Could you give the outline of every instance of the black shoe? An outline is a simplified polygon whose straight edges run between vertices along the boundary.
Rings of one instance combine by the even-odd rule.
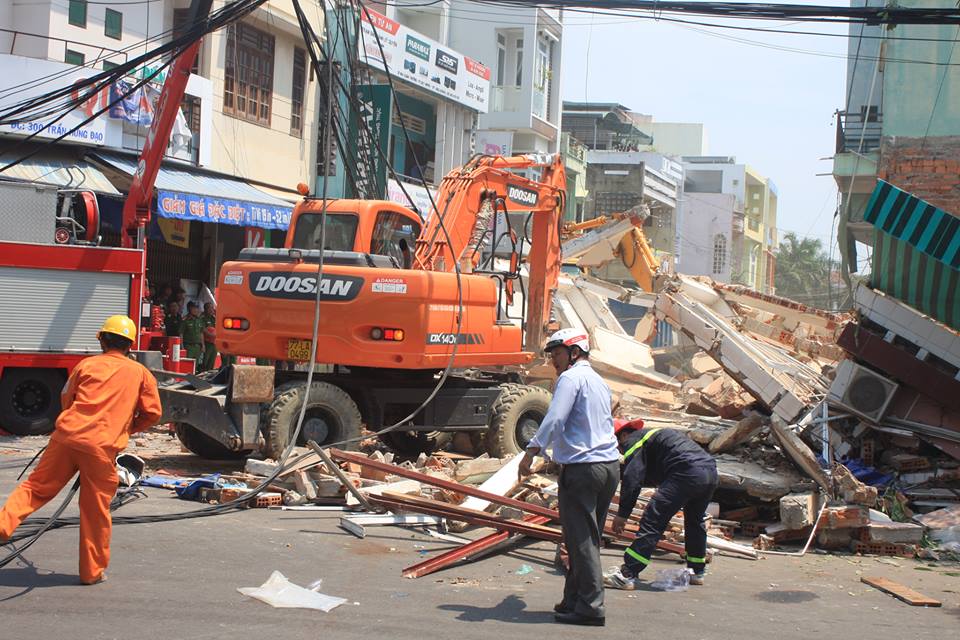
[[[555,621],[559,623],[566,624],[586,626],[605,626],[605,617],[586,616],[573,612],[555,613]]]
[[[567,606],[564,602],[560,602],[555,604],[553,608],[554,612],[559,614],[570,613],[574,612],[572,608]]]

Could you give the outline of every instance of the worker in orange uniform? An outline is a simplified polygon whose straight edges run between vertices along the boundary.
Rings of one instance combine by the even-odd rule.
[[[73,371],[62,392],[62,411],[57,420],[55,430],[36,468],[25,482],[15,489],[0,512],[0,541],[8,540],[22,520],[54,498],[79,470],[80,477],[80,538],[79,569],[81,583],[89,585],[104,581],[108,563],[112,521],[109,506],[117,488],[116,455],[126,447],[129,435],[144,430],[157,423],[162,411],[155,378],[145,367],[128,357],[136,335],[136,326],[129,317],[118,315],[107,318],[98,334],[103,354],[83,359]]]

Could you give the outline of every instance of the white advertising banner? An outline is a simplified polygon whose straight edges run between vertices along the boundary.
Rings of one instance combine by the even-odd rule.
[[[359,55],[363,61],[375,68],[388,71],[395,77],[483,113],[488,111],[491,72],[489,68],[375,11],[361,9],[361,36],[358,40]]]
[[[100,71],[62,63],[11,55],[0,55],[0,112],[20,102],[75,83],[87,77],[94,75]],[[108,91],[106,90],[83,102],[80,107],[73,110],[58,120],[56,115],[36,120],[26,120],[0,126],[0,133],[4,133],[25,136],[36,133],[36,137],[47,138],[57,138],[76,126],[108,104]],[[106,118],[102,117],[91,121],[69,135],[65,140],[76,143],[103,145],[105,141]]]
[[[487,155],[493,155],[508,156],[512,155],[513,132],[503,131],[480,130],[476,132],[476,144],[475,149],[476,153]]]
[[[429,194],[425,187],[405,182],[401,184],[393,179],[388,179],[387,184],[387,199],[408,207],[419,213],[424,220],[428,220],[432,211],[431,198],[431,194],[435,193],[432,189]]]

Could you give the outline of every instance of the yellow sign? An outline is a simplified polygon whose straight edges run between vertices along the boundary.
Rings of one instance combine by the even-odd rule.
[[[157,222],[164,239],[169,244],[183,248],[189,248],[190,240],[190,221],[168,218],[157,217]]]

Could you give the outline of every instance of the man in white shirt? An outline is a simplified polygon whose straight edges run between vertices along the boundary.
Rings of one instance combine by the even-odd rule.
[[[564,538],[570,561],[562,601],[555,606],[556,620],[561,623],[594,626],[605,626],[603,579],[599,545],[608,510],[619,480],[619,453],[613,427],[610,389],[589,364],[589,339],[575,329],[565,329],[552,334],[545,348],[558,375],[550,408],[534,438],[530,441],[520,465],[520,477],[530,475],[533,458],[550,450],[552,459],[562,467],[559,482],[559,509]]]

